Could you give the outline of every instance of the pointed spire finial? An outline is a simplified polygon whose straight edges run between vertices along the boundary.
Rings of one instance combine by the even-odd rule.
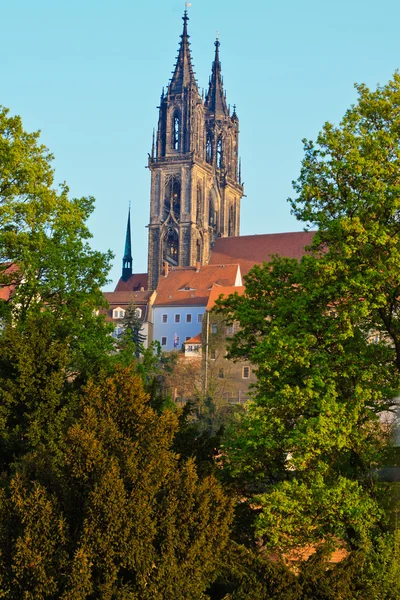
[[[191,4],[187,2],[185,5],[185,10],[182,18],[184,22],[182,35],[175,66],[172,78],[168,87],[168,97],[172,94],[176,93],[181,94],[184,88],[191,86],[194,91],[198,93],[197,85],[191,60],[190,45],[187,24],[189,18],[187,9]]]
[[[130,216],[131,202],[129,201],[128,217],[127,224],[125,244],[124,255],[122,261],[122,278],[125,282],[132,274],[132,267],[133,261],[132,257],[131,240],[131,233]]]
[[[220,45],[219,36],[219,31],[217,31],[217,35],[215,43],[215,56],[212,67],[212,73],[210,78],[209,87],[205,104],[209,111],[216,116],[214,117],[229,116],[229,113],[223,88],[223,81],[221,73],[221,64],[219,58],[219,49]]]

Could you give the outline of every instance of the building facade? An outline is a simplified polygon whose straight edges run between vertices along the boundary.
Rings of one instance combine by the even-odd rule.
[[[201,97],[193,71],[187,27],[188,17],[185,10],[183,30],[175,69],[166,91],[161,94],[157,134],[153,139],[152,151],[148,163],[151,174],[151,187],[148,262],[148,289],[155,289],[166,262],[172,267],[202,265],[207,264],[216,238],[238,236],[240,228],[240,201],[243,194],[239,164],[239,122],[235,108],[231,111],[227,104],[223,86],[219,56],[219,39],[215,43],[215,55],[206,99]]]

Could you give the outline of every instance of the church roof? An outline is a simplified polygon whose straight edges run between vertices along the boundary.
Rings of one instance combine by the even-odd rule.
[[[148,284],[148,277],[147,273],[140,273],[136,274],[132,274],[125,282],[121,277],[118,282],[115,288],[115,292],[126,292],[139,291],[142,289],[147,290]]]
[[[315,231],[292,232],[243,236],[217,239],[209,262],[210,265],[225,263],[236,263],[240,264],[242,276],[245,276],[255,264],[259,264],[270,261],[273,255],[279,255],[284,257],[300,259],[305,253],[305,247],[311,244]]]
[[[242,285],[240,270],[238,264],[220,264],[218,265],[206,265],[198,268],[192,267],[183,267],[173,268],[169,270],[167,277],[161,277],[158,283],[157,290],[157,296],[153,306],[174,306],[206,306],[213,284],[217,284],[221,286],[229,286]]]

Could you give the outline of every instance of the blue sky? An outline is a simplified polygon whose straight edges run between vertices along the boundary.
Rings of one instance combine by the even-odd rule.
[[[132,203],[132,236],[135,272],[147,271],[147,226],[149,215],[150,173],[145,167],[151,146],[152,129],[157,125],[157,107],[162,87],[168,83],[175,61],[182,25],[184,2],[161,0],[142,2],[129,0],[1,0],[2,33],[0,39],[1,58],[0,103],[22,117],[26,130],[42,130],[42,140],[55,155],[56,182],[67,181],[73,196],[92,195],[96,198],[96,208],[89,225],[94,237],[91,245],[100,250],[111,249],[116,254],[110,290],[120,276],[128,203]],[[364,82],[371,87],[385,83],[400,65],[399,2],[392,0],[378,2],[355,0],[328,2],[311,0],[278,2],[255,0],[251,3],[223,0],[193,0],[189,9],[192,58],[200,87],[206,87],[212,64],[216,31],[220,31],[220,54],[228,103],[236,103],[240,124],[240,150],[246,197],[242,200],[241,235],[298,230],[303,227],[291,216],[287,198],[292,194],[291,181],[298,177],[302,156],[302,138],[314,139],[325,121],[338,122],[348,106],[357,99],[353,83]]]

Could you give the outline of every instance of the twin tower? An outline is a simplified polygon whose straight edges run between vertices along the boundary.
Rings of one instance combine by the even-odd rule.
[[[186,10],[183,17],[183,29],[176,65],[166,92],[161,94],[158,127],[148,164],[151,174],[151,191],[148,260],[148,289],[155,289],[166,263],[170,266],[194,266],[198,263],[207,264],[216,238],[238,236],[240,223],[240,200],[243,195],[238,154],[239,121],[234,107],[232,113],[227,104],[223,86],[219,56],[219,40],[215,41],[215,55],[206,99],[200,95],[192,64],[187,26],[188,18]]]

